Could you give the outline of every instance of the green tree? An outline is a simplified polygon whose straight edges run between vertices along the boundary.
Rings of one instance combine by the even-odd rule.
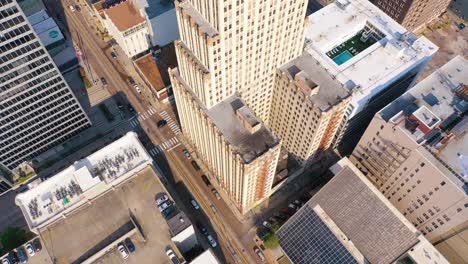
[[[18,247],[34,237],[34,236],[31,232],[15,227],[7,227],[0,235],[0,243],[2,244],[3,250],[4,251],[2,254],[10,251],[13,249]]]

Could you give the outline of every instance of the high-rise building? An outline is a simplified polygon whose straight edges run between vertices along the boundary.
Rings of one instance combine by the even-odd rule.
[[[375,113],[402,94],[407,88],[412,86],[438,48],[425,37],[417,37],[403,27],[367,0],[340,0],[326,6],[312,14],[308,18],[308,28],[306,34],[306,49],[328,73],[353,93],[353,97],[345,118],[335,139],[335,145],[341,142],[337,149],[344,155],[349,155]],[[346,137],[346,142],[340,139]]]
[[[333,264],[350,263],[374,263],[385,264],[396,263],[400,264],[407,263],[436,264],[449,263],[429,242],[372,184],[348,159],[344,158],[330,169],[336,175],[276,232],[281,249],[293,264],[325,263]]]
[[[468,60],[458,56],[440,68],[376,114],[351,156],[351,160],[410,222],[419,229],[422,234],[437,247],[441,244],[440,250],[453,263],[468,263],[468,233],[467,228],[468,222],[468,118],[465,114],[468,109]]]
[[[309,53],[305,53],[282,66],[278,70],[274,88],[272,105],[270,114],[269,123],[274,133],[281,138],[283,146],[299,161],[303,163],[313,159],[316,154],[330,147],[345,115],[351,99],[351,92],[329,74]]]
[[[369,0],[374,4],[395,20],[406,28],[413,31],[420,29],[432,21],[436,19],[447,10],[451,0]]]
[[[70,138],[91,125],[90,121],[70,88],[59,71],[15,0],[0,0],[0,133],[0,163],[11,171],[21,163],[30,160],[45,151]]]
[[[280,141],[263,122],[268,120],[273,90],[276,68],[300,54],[303,48],[303,37],[305,26],[306,1],[271,0],[261,1],[219,1],[215,0],[203,1],[181,0],[176,2],[176,9],[181,39],[175,43],[179,68],[171,70],[170,74],[183,132],[210,171],[215,183],[228,195],[242,214],[270,195],[280,148]]]

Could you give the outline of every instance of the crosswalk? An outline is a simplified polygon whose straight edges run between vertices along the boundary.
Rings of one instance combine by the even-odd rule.
[[[138,113],[138,114],[136,117],[132,118],[129,120],[130,124],[132,127],[136,127],[140,126],[140,122],[149,118],[153,115],[157,113],[156,109],[150,108],[148,110],[142,113]]]
[[[150,155],[154,157],[161,153],[165,151],[170,151],[175,148],[181,144],[177,138],[178,137],[174,137],[168,140],[167,140],[161,144],[156,146],[153,148],[149,150]]]
[[[166,111],[164,111],[160,113],[160,115],[161,117],[166,120],[168,125],[175,134],[176,135],[178,135],[181,131],[180,132],[180,127],[178,125],[169,115]]]

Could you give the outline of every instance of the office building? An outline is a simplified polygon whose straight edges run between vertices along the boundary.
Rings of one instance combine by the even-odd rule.
[[[278,69],[274,88],[269,122],[273,132],[281,138],[283,146],[299,161],[303,163],[313,159],[316,154],[330,147],[342,121],[351,100],[351,92],[342,84],[335,79],[308,53],[305,53],[285,64]]]
[[[335,139],[335,147],[344,136],[347,140],[338,146],[338,150],[343,154],[349,155],[375,113],[402,94],[407,88],[411,87],[438,48],[425,37],[417,37],[396,22],[382,11],[366,0],[339,0],[322,8],[308,17],[308,27],[305,41],[307,50],[317,62],[334,78],[343,84],[348,89],[353,92],[353,98],[339,132]]]
[[[414,31],[423,28],[427,24],[433,21],[446,11],[451,1],[452,0],[369,0],[371,2],[382,10],[396,21],[409,30]]]
[[[91,125],[90,121],[68,85],[62,76],[16,1],[10,0],[0,0],[0,35],[1,41],[0,50],[0,162],[11,171],[24,161],[30,161],[41,153],[65,141]]]
[[[146,51],[151,47],[151,41],[149,29],[147,22],[134,2],[129,0],[127,0],[110,6],[104,10],[104,17],[103,22],[108,32],[114,39],[128,57],[132,58],[137,55]]]
[[[300,54],[303,48],[303,37],[305,26],[306,1],[213,1],[202,2],[182,0],[175,3],[181,39],[175,43],[179,67],[170,71],[171,80],[184,134],[209,169],[214,180],[234,203],[237,210],[243,214],[270,195],[280,148],[280,141],[263,122],[268,120],[276,68]]]
[[[440,264],[449,263],[425,238],[371,183],[348,159],[344,158],[329,169],[336,175],[277,231],[277,235],[281,249],[293,264],[326,263],[333,264],[350,263],[377,263],[381,264],[400,263]]]
[[[468,108],[468,60],[458,56],[440,68],[376,114],[351,156],[351,160],[410,222],[436,246],[442,243],[455,257],[445,256],[455,263],[468,261],[467,241],[468,235],[466,228],[468,224],[468,119],[466,115]],[[452,238],[456,243],[449,242]]]

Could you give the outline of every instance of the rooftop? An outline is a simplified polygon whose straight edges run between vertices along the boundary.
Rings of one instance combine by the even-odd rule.
[[[125,180],[152,162],[151,158],[139,141],[137,136],[134,132],[130,132],[121,138],[81,160],[41,183],[37,186],[23,193],[18,194],[15,202],[21,209],[30,228],[34,229],[45,225],[69,210],[87,202],[87,200],[97,196]]]
[[[309,100],[322,111],[326,111],[352,94],[341,83],[336,80],[332,79],[332,77],[309,53],[305,53],[300,56],[280,67],[280,70],[292,80],[296,80],[298,75],[302,74],[302,79],[308,81],[308,87],[313,94],[309,96]],[[314,89],[319,89],[315,94],[313,91]]]
[[[461,56],[457,56],[437,70],[379,112],[380,117],[386,121],[396,124],[411,138],[419,145],[423,146],[434,154],[441,161],[449,166],[460,180],[464,181],[463,177],[468,178],[468,118],[465,114],[468,110],[468,61]]]
[[[136,5],[145,10],[145,12],[149,19],[155,18],[156,17],[166,12],[175,8],[174,2],[171,0],[159,0],[155,1],[145,0],[136,0]]]
[[[192,225],[190,221],[183,211],[179,211],[179,213],[166,221],[169,227],[170,232],[173,237],[175,236],[186,229]]]
[[[140,13],[139,9],[134,5],[132,1],[127,0],[116,4],[107,8],[104,11],[118,29],[122,32],[128,29],[137,25],[145,22],[144,17]]]
[[[159,91],[165,89],[165,85],[163,80],[159,69],[151,53],[149,53],[146,55],[141,57],[134,61],[134,62],[145,77],[151,85],[154,90]]]
[[[384,88],[384,84],[406,71],[416,64],[432,56],[439,49],[425,37],[417,37],[408,31],[367,0],[342,0],[328,5],[308,16],[308,28],[306,32],[306,49],[331,75],[350,89],[354,88],[358,91],[353,97],[353,103],[356,107],[353,113],[360,111],[365,104],[365,100],[376,94]]]
[[[211,248],[209,248],[209,249],[205,251],[190,262],[190,264],[218,264],[220,263],[214,254]]]
[[[348,159],[344,158],[335,166],[330,169],[337,171],[336,175],[293,216],[278,230],[278,237],[282,248],[293,263],[330,263],[362,263],[364,259],[370,263],[392,263],[408,252],[424,239],[418,232],[378,190],[359,171]]]
[[[214,37],[218,35],[218,31],[191,5],[190,1],[185,0],[181,0],[183,1],[178,2],[179,7],[184,11],[184,13],[191,17],[193,22],[198,25],[199,29],[206,34],[211,37]]]
[[[225,138],[243,159],[245,163],[249,163],[257,157],[280,143],[280,141],[252,112],[243,101],[243,100],[236,95],[232,95],[209,109],[205,111],[212,120],[217,128],[219,129]],[[247,125],[242,121],[246,121]]]

